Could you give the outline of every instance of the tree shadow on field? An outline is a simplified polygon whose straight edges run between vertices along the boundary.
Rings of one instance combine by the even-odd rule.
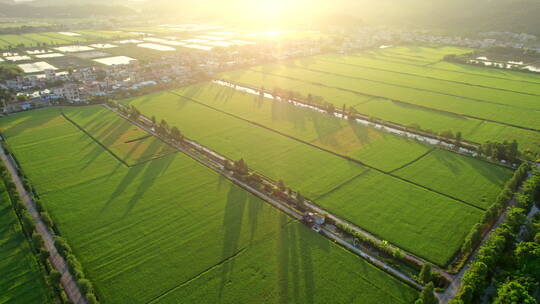
[[[504,174],[497,174],[499,170],[498,166],[483,161],[441,150],[442,151],[436,151],[439,153],[433,153],[439,162],[443,163],[446,167],[450,169],[454,174],[458,174],[462,173],[462,167],[471,167],[473,171],[481,174],[481,175],[492,183],[497,185],[502,186],[506,181]],[[467,173],[466,169],[463,173]]]
[[[103,131],[100,135],[91,135],[97,140],[104,146],[110,149],[110,147],[119,137],[121,135],[127,131],[132,124],[126,123],[117,124],[114,128]],[[86,163],[80,170],[84,170],[90,166],[98,157],[102,153],[114,153],[105,150],[102,146],[97,143],[84,132],[82,136],[88,138],[88,143],[83,147],[83,151],[93,145],[93,146],[81,159],[86,159]],[[117,155],[119,158],[124,159],[121,155]],[[102,138],[101,140],[98,138]]]
[[[192,86],[187,89],[184,89],[182,92],[178,93],[179,95],[194,99],[196,99],[196,98],[202,90],[201,86],[195,85],[196,86]]]
[[[60,112],[46,113],[45,112],[46,109],[41,110],[37,109],[39,110],[34,110],[22,118],[15,120],[15,123],[10,123],[7,128],[3,129],[2,132],[6,137],[13,137],[18,135],[23,132],[28,131],[28,129],[38,128],[59,117],[63,119],[60,115]],[[25,115],[24,111],[23,113],[19,114],[19,113],[9,115],[4,119],[9,119],[15,117]]]
[[[370,132],[369,127],[365,126],[355,123],[351,123],[350,125],[353,131],[356,138],[360,144],[361,145],[365,145],[369,143],[370,142],[369,133]]]
[[[174,159],[175,155],[170,155],[165,157],[150,161],[139,165],[133,166],[128,169],[127,173],[119,183],[115,190],[111,195],[106,203],[102,207],[101,212],[104,212],[116,198],[124,193],[130,185],[132,185],[137,179],[141,180],[136,189],[126,204],[126,209],[124,215],[124,217],[128,215],[130,211],[134,208],[136,204],[154,183],[163,172],[165,172]],[[162,142],[156,141],[147,150],[154,150],[158,148],[161,143]],[[142,178],[138,178],[142,175]]]
[[[310,229],[287,217],[286,215],[280,214],[279,224],[280,228],[277,238],[277,278],[279,286],[279,303],[313,303],[316,288],[315,284],[314,265],[312,257],[314,250],[328,252],[330,244],[326,239],[316,234]],[[292,289],[293,295],[289,294]]]
[[[145,168],[141,182],[138,186],[135,192],[127,203],[127,207],[124,214],[124,217],[129,214],[144,195],[154,184],[159,178],[162,174],[166,172],[170,165],[175,159],[175,155],[170,155],[147,162],[137,166],[142,166]],[[150,154],[154,153],[160,146],[162,144],[161,141],[154,141],[148,149]]]
[[[236,254],[239,250],[238,248],[240,243],[243,219],[248,197],[248,193],[244,190],[232,184],[231,185],[227,196],[227,200],[224,212],[223,225],[224,235],[223,240],[222,261]],[[219,296],[221,299],[224,288],[232,274],[234,266],[234,260],[230,260],[229,262],[223,264],[221,279],[221,284],[219,292]]]

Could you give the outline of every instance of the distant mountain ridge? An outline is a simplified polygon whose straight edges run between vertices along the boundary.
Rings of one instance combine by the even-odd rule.
[[[112,17],[117,16],[123,16],[136,14],[135,11],[125,6],[106,4],[96,4],[97,1],[87,1],[93,4],[80,4],[74,5],[70,1],[71,5],[61,5],[59,0],[58,5],[40,5],[40,3],[27,2],[14,4],[12,3],[0,2],[0,17],[13,17],[36,18],[84,18],[94,16],[108,16]]]

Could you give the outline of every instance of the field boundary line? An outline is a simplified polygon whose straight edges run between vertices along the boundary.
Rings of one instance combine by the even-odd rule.
[[[439,145],[427,142],[430,145],[445,151],[455,153],[470,158],[508,169],[515,170],[512,166],[498,162],[489,161],[483,158],[476,158],[468,153],[464,153],[454,150],[455,146],[455,140],[454,142],[442,139],[437,135],[424,132],[420,130],[412,130],[403,125],[389,121],[381,121],[377,123],[384,126],[383,131],[387,127],[393,128],[423,137],[445,142],[454,145],[454,148],[447,147],[443,148]],[[247,84],[225,80],[219,80],[231,84],[261,92],[261,89]],[[307,102],[297,98],[287,100],[290,102],[299,103],[311,106],[327,112],[327,110],[323,106],[310,104]],[[481,145],[477,143],[469,141],[463,141],[461,143],[473,148],[476,149]],[[368,115],[356,111],[356,115],[365,116],[362,119],[369,121]],[[374,101],[376,98],[374,97],[360,103],[366,103]],[[275,98],[264,97],[272,102],[275,102]],[[266,94],[273,94],[267,90],[262,90]],[[341,114],[347,116],[349,115],[341,111]],[[340,110],[334,110],[339,113]],[[380,131],[382,129],[375,128]],[[341,119],[345,119],[342,116]],[[397,136],[396,134],[390,133],[392,134]]]
[[[304,82],[319,86],[335,89],[364,96],[374,97],[411,106],[429,110],[457,116],[462,117],[483,121],[494,123],[502,125],[526,130],[540,133],[540,129],[536,129],[517,125],[485,118],[478,117],[466,114],[458,113],[449,111],[416,104],[408,102],[402,100],[394,99],[382,96],[373,95],[350,89],[345,88],[326,85],[322,83],[307,81],[297,78],[273,73],[250,69],[252,71],[263,74],[272,75],[278,77]]]
[[[329,195],[334,192],[351,183],[357,179],[368,173],[368,172],[372,170],[368,168],[367,169],[349,179],[343,182],[324,193],[312,199],[315,201],[319,200],[328,195]]]
[[[403,164],[403,165],[388,172],[388,173],[392,173],[391,174],[404,168],[420,160],[430,154],[438,148],[434,147],[433,148],[427,151],[415,159],[407,163]]]
[[[189,283],[201,277],[217,268],[222,265],[234,259],[245,251],[249,246],[242,248],[233,254],[229,256],[215,264],[207,268],[188,279],[165,291],[161,294],[144,303],[147,304],[154,303],[155,301],[172,292],[178,288],[180,288]]]
[[[61,275],[60,281],[67,296],[73,303],[80,304],[87,304],[86,300],[83,296],[75,280],[75,278],[71,273],[68,265],[63,257],[59,253],[55,245],[55,237],[43,222],[40,214],[36,208],[35,203],[23,185],[21,178],[18,174],[14,164],[7,155],[2,145],[0,145],[0,158],[3,161],[10,176],[15,185],[16,189],[20,196],[22,201],[35,224],[35,231],[41,235],[43,240],[43,247],[50,253],[48,258],[51,264]]]
[[[526,107],[512,105],[486,100],[468,97],[447,93],[425,89],[393,83],[376,80],[355,76],[351,76],[333,72],[328,71],[296,66],[290,66],[292,67],[318,73],[326,74],[341,77],[352,79],[356,79],[370,82],[392,86],[400,88],[410,89],[422,92],[425,92],[447,96],[475,102],[491,104],[509,107],[518,109],[536,111],[540,110]]]
[[[360,67],[368,69],[387,72],[391,73],[411,76],[419,78],[423,78],[453,83],[474,87],[478,87],[482,88],[495,90],[502,91],[519,94],[534,96],[540,96],[540,94],[529,93],[525,92],[511,90],[507,89],[492,87],[488,86],[453,80],[444,79],[435,77],[411,73],[390,70],[386,69],[367,66],[359,64],[353,63],[340,62],[326,59],[316,59],[319,61],[330,63],[351,66]]]
[[[245,119],[234,114],[229,113],[206,104],[200,102],[190,97],[186,97],[177,93],[171,91],[167,91],[171,94],[190,100],[195,103],[221,113],[232,117],[283,136],[325,152],[332,154],[336,156],[368,168],[372,169],[381,173],[411,184],[423,189],[446,197],[482,211],[486,210],[471,203],[445,193],[436,190],[412,181],[393,174],[367,164],[359,160],[352,158],[313,144],[276,130],[265,126],[259,123]]]
[[[540,82],[529,81],[523,80],[519,80],[501,77],[486,75],[468,72],[459,71],[455,70],[451,70],[442,68],[434,67],[429,67],[432,69],[440,70],[445,71],[463,74],[476,76],[496,79],[510,81],[525,83],[538,85]],[[424,66],[402,62],[387,60],[387,61],[406,65],[424,67],[426,66]],[[440,60],[440,61],[430,64],[434,64],[443,62],[447,62],[452,64],[463,65],[463,64],[445,61],[444,60]],[[361,57],[366,56],[358,53],[355,54],[351,54],[352,56]],[[382,60],[380,59],[375,59],[378,60]],[[517,71],[512,71],[515,72],[519,72]]]
[[[234,184],[269,204],[280,212],[282,212],[290,218],[283,226],[287,225],[294,221],[303,222],[303,216],[285,203],[275,199],[267,194],[236,178],[231,173],[227,173],[225,167],[218,161],[210,159],[206,160],[188,149],[183,148],[178,143],[174,143],[157,133],[148,127],[136,121],[130,119],[120,112],[105,105],[105,107],[142,129],[163,141],[197,162],[221,175]],[[345,241],[326,228],[322,227],[322,234],[331,240],[335,241],[341,245],[345,249],[351,251],[386,273],[394,276],[395,278],[420,290],[423,287],[411,278],[378,259],[355,247]],[[189,139],[184,139],[192,145],[194,144],[198,147],[205,147]],[[317,210],[323,210],[311,202],[305,202]],[[423,261],[406,252],[410,257],[423,263]],[[352,226],[356,229],[363,231],[371,236],[371,234],[355,226]],[[202,152],[205,153],[211,152],[218,155],[218,153],[212,150]],[[257,172],[257,174],[265,178],[264,176]],[[443,271],[441,275],[447,275]],[[224,156],[223,160],[228,160]],[[378,241],[380,239],[373,237]],[[331,216],[335,219],[338,217]],[[270,182],[275,183],[271,179]]]
[[[76,127],[82,132],[89,137],[100,146],[108,152],[116,159],[125,166],[129,168],[131,166],[118,156],[102,143],[90,134],[81,126],[76,123],[68,117],[63,113],[65,112],[61,111],[61,115],[68,121]]]

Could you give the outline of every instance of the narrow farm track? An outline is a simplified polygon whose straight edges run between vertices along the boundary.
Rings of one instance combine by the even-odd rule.
[[[437,294],[439,299],[442,304],[448,303],[456,294],[459,290],[463,276],[470,267],[472,263],[475,259],[480,249],[485,243],[492,234],[494,230],[500,226],[502,222],[506,219],[506,216],[511,207],[516,204],[516,199],[517,195],[521,192],[521,187],[520,190],[516,193],[514,195],[503,213],[487,232],[484,235],[479,245],[475,249],[466,262],[457,274],[453,275],[450,286],[442,293]],[[527,177],[531,176],[530,171]]]
[[[493,90],[513,93],[526,95],[533,96],[540,96],[539,94],[536,94],[506,89],[487,86],[465,82],[458,81],[445,79],[429,76],[411,73],[401,72],[402,71],[391,70],[373,67],[364,65],[336,61],[324,59],[317,59],[318,61],[330,63],[335,64],[339,64],[348,66],[359,67],[372,70],[387,72],[397,74],[410,76],[414,77],[427,79],[459,84],[474,87],[489,89]]]
[[[292,209],[288,206],[276,200],[248,184],[236,178],[230,173],[225,170],[222,165],[212,160],[202,159],[195,154],[177,144],[172,143],[148,127],[142,124],[132,120],[114,109],[106,107],[128,121],[142,129],[195,160],[228,179],[235,184],[270,204],[277,209],[296,220],[302,221],[303,215]],[[322,234],[328,238],[336,242],[382,269],[418,289],[424,288],[411,278],[398,270],[375,257],[370,255],[358,248],[353,246],[342,238],[336,235],[325,227],[321,227]],[[329,215],[328,211],[321,211],[324,210],[318,207],[316,209]],[[213,150],[207,150],[216,155],[221,155]],[[418,259],[422,266],[425,262]],[[373,236],[372,237],[379,242],[382,242]],[[440,274],[446,277],[449,274]],[[360,231],[364,231],[357,227],[356,227]],[[338,219],[336,216],[331,217]]]
[[[236,115],[208,105],[190,97],[178,94],[174,92],[168,91],[168,93],[187,99],[202,106],[243,121],[253,125],[275,133],[288,138],[309,146],[352,162],[374,170],[405,182],[416,186],[423,189],[451,199],[458,202],[482,211],[486,210],[471,203],[461,199],[415,182],[399,176],[369,165],[361,161],[348,156],[344,155],[338,153],[316,145],[279,131],[267,127],[261,124],[241,117]]]
[[[2,146],[0,144],[0,157],[6,166],[21,198],[35,224],[36,230],[43,238],[45,248],[49,253],[49,260],[54,268],[61,274],[61,283],[70,301],[77,304],[85,304],[87,303],[80,291],[73,276],[69,271],[68,265],[62,256],[58,252],[55,246],[55,240],[53,235],[42,221],[39,213],[36,209],[33,200],[24,187],[22,181],[17,172],[13,163],[7,156]]]
[[[380,81],[356,76],[352,76],[333,72],[328,71],[295,66],[290,66],[292,67],[309,71],[317,73],[325,74],[352,79],[356,79],[370,82],[392,86],[394,87],[410,89],[423,92],[427,92],[462,99],[468,101],[483,103],[491,104],[513,108],[524,110],[536,111],[537,109],[506,104],[493,101],[485,100],[476,98],[466,97],[459,95],[452,94],[448,93],[415,87],[397,84],[396,83]]]
[[[292,80],[299,81],[323,87],[340,90],[346,92],[353,93],[358,95],[389,100],[393,102],[404,104],[410,106],[442,113],[454,115],[459,117],[463,117],[477,120],[489,122],[502,125],[536,132],[540,133],[540,129],[531,128],[523,126],[513,124],[490,119],[488,119],[471,115],[454,112],[430,107],[416,104],[401,100],[389,98],[382,96],[369,94],[358,91],[353,90],[340,87],[326,85],[322,83],[309,81],[304,80],[299,78],[273,73],[260,71],[251,69],[251,71],[257,72],[263,74],[270,75]]]
[[[496,79],[517,82],[531,84],[540,84],[540,82],[529,81],[523,80],[510,79],[502,77],[493,76],[482,74],[473,73],[454,70],[440,68],[434,67],[430,67],[431,69],[444,71],[458,73],[462,74],[475,76]],[[441,60],[434,62],[429,63],[425,65],[420,65],[407,63],[403,61],[403,62],[388,60],[384,60],[390,62],[419,67],[417,66],[427,66],[438,63],[442,62],[446,62],[443,60]],[[365,56],[366,55],[355,54],[352,56],[361,57]],[[381,60],[380,58],[377,60]],[[462,65],[464,64],[460,64],[458,65]]]

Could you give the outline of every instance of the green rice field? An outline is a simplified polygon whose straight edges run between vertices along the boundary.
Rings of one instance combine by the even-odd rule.
[[[13,207],[3,181],[0,181],[0,223],[2,223],[0,230],[0,274],[0,303],[4,304],[11,303],[51,303],[45,283],[44,278],[44,274],[39,267],[38,262],[32,252],[28,241],[24,235],[18,219],[13,209]]]
[[[536,110],[540,109],[540,107],[524,107],[510,106],[499,103],[492,103],[473,101],[463,98],[451,96],[444,94],[422,90],[415,88],[402,86],[394,84],[383,83],[370,80],[359,79],[322,72],[313,71],[301,68],[278,64],[272,64],[263,66],[252,68],[262,73],[268,73],[274,75],[280,75],[306,81],[322,83],[326,86],[354,91],[355,92],[388,99],[401,101],[405,103],[427,108],[463,115],[495,121],[506,124],[510,124],[540,130],[540,122],[537,118]]]
[[[481,209],[475,208],[446,196],[417,186],[412,182],[406,182],[355,163],[297,140],[296,136],[316,133],[309,123],[305,123],[303,128],[311,132],[293,132],[284,125],[281,132],[289,132],[285,134],[279,134],[272,130],[254,124],[187,98],[178,96],[183,91],[176,91],[174,95],[166,92],[131,99],[126,102],[137,107],[144,115],[155,116],[158,120],[165,119],[171,125],[177,126],[186,136],[232,159],[244,159],[251,168],[274,179],[281,179],[290,187],[297,190],[329,210],[338,214],[377,235],[414,253],[439,264],[444,265],[456,251],[467,232],[481,216]],[[341,190],[347,185],[362,178],[365,174],[377,177],[377,184],[384,189],[401,189],[402,193],[388,201],[388,193],[373,188],[373,184],[356,183],[355,191]],[[224,101],[229,104],[240,101],[242,96],[253,101],[253,95],[237,94],[241,97],[230,97],[227,101],[207,99],[207,103],[217,106]],[[359,202],[358,196],[362,197],[361,203],[369,207],[371,212],[351,212]],[[430,209],[435,207],[442,210],[453,210],[455,217],[450,218],[442,213],[432,213]],[[226,105],[227,110],[235,108],[239,116],[241,107],[256,111],[248,105]],[[186,96],[196,97],[199,89],[194,87],[184,89]],[[272,125],[266,120],[262,119],[264,113],[260,113],[255,116],[257,123]],[[395,153],[405,154],[408,145],[402,144]],[[324,122],[326,116],[321,116],[319,126],[331,126],[330,122]],[[331,193],[339,194],[339,199],[325,199]],[[383,137],[377,145],[392,144],[392,139],[387,142]],[[451,231],[447,229],[456,223],[455,218],[459,219],[460,224]],[[272,101],[264,100],[268,105],[272,107]],[[482,162],[489,171],[491,165]],[[364,222],[365,217],[369,217],[371,223]],[[396,212],[388,212],[389,208],[395,208]],[[400,212],[408,208],[412,213]],[[417,242],[420,234],[423,242]],[[407,223],[416,221],[416,226]],[[459,178],[451,182],[460,183]],[[388,218],[382,218],[380,214],[385,214]],[[275,122],[273,126],[280,125]]]
[[[0,132],[61,233],[67,240],[95,288],[100,303],[363,303],[414,303],[419,291],[325,238],[237,185],[102,105],[68,107],[53,107],[13,114],[0,118]],[[512,164],[494,163],[480,157],[463,155],[423,141],[395,135],[371,124],[365,125],[316,110],[232,88],[211,80],[179,88],[117,101],[123,105],[134,106],[146,117],[179,129],[182,135],[232,160],[244,160],[248,167],[298,192],[332,214],[442,269],[451,264],[472,227],[479,222],[513,174]],[[540,152],[540,75],[454,64],[442,60],[448,54],[467,54],[471,49],[456,47],[396,46],[343,54],[325,54],[275,62],[216,74],[216,78],[271,91],[288,90],[296,97],[333,105],[337,109],[352,109],[369,117],[433,133],[460,132],[464,140],[479,144],[489,141],[517,141],[521,151]],[[11,208],[4,185],[0,184],[0,217],[5,223],[0,240],[0,274],[0,289],[9,291],[0,295],[0,303],[12,303],[15,297],[29,303],[49,303],[39,268]],[[138,36],[127,29],[120,31],[81,30],[76,37],[51,32],[16,35],[0,35],[0,49],[16,44],[26,45],[86,43]],[[161,57],[164,53],[125,44],[105,52],[149,61]],[[282,38],[321,36],[315,32],[288,32]],[[175,30],[156,26],[153,32],[162,36]],[[262,39],[245,32],[245,39]]]
[[[277,88],[292,90],[304,98],[309,94],[323,97],[325,101],[333,103],[337,108],[352,107],[363,114],[407,126],[415,126],[437,133],[448,130],[462,133],[464,139],[473,142],[482,143],[488,140],[499,142],[517,140],[522,150],[540,151],[540,132],[525,128],[539,129],[540,123],[536,114],[540,109],[540,76],[524,73],[453,64],[441,61],[445,54],[461,52],[457,48],[395,47],[348,55],[326,54],[219,74],[217,77],[257,87],[263,87],[270,90]],[[414,60],[399,62],[387,60],[382,56],[396,56],[396,53],[420,60],[433,60],[434,64],[416,64]]]
[[[357,124],[352,124],[347,121],[313,111],[309,111],[286,103],[273,102],[273,100],[250,94],[236,91],[234,89],[211,83],[206,84],[190,86],[182,89],[172,91],[173,94],[182,96],[189,100],[213,107],[217,110],[263,125],[268,128],[331,151],[354,158],[367,164],[386,171],[391,171],[415,159],[428,151],[432,147],[413,141]]]
[[[177,151],[155,137],[149,135],[144,131],[126,120],[122,119],[118,119],[118,115],[105,108],[86,107],[82,108],[66,108],[63,112],[71,121],[99,143],[108,149],[116,157],[124,161],[129,165],[135,165],[139,163],[162,157]]]
[[[0,121],[0,130],[36,188],[63,235],[67,238],[96,288],[101,303],[175,303],[188,301],[194,303],[235,303],[242,302],[275,303],[411,303],[418,296],[415,290],[322,237],[229,182],[222,177],[181,153],[176,153],[129,168],[123,166],[95,141],[60,115],[58,107],[13,115]],[[94,106],[89,112],[102,110]]]
[[[67,44],[88,43],[98,41],[118,39],[137,36],[138,35],[120,31],[81,30],[83,31],[74,31],[73,33],[81,34],[78,36],[72,36],[61,34],[57,32],[45,32],[21,34],[16,35],[14,34],[10,34],[0,35],[0,49],[6,49],[18,47],[22,45],[24,47],[33,47],[45,45],[62,45]]]

